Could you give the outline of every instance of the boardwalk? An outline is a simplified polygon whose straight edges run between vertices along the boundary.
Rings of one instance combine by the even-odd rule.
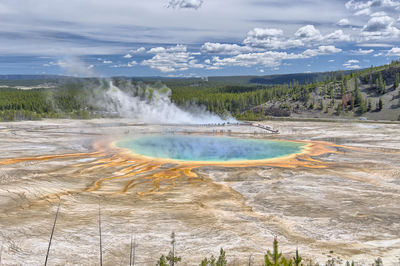
[[[276,130],[268,126],[260,124],[254,123],[250,124],[255,127],[257,127],[268,131],[275,134],[279,134],[279,130]]]

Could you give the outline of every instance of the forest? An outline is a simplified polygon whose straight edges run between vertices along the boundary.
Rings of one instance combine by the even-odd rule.
[[[167,86],[171,91],[171,101],[183,108],[190,108],[193,104],[205,106],[206,109],[223,117],[229,114],[240,120],[260,120],[275,116],[289,116],[295,113],[319,112],[331,116],[360,116],[367,112],[380,112],[387,104],[384,96],[391,93],[391,100],[398,98],[398,105],[391,108],[400,107],[400,91],[394,95],[399,86],[400,61],[394,61],[390,64],[349,73],[341,71],[325,73],[325,80],[311,83],[303,80],[303,84],[293,79],[281,84],[259,84],[230,82],[227,78],[216,81],[211,81],[199,79],[166,79],[161,82],[152,80],[146,81],[146,86]],[[21,89],[4,86],[0,88],[0,121],[29,120],[35,120],[43,118],[69,118],[86,119],[100,117],[115,117],[116,115],[108,112],[94,103],[99,94],[108,88],[106,80],[94,79],[67,79],[63,78],[52,88]],[[113,78],[114,84],[131,95],[142,97],[136,88],[145,86],[142,80],[123,78]]]
[[[264,256],[264,260],[261,263],[253,261],[252,255],[249,256],[247,265],[282,266],[317,266],[321,265],[311,259],[306,259],[301,256],[298,247],[292,256],[284,256],[282,252],[279,249],[279,245],[278,238],[275,236],[272,245],[272,250],[268,250]],[[183,259],[177,253],[175,247],[176,240],[175,237],[175,233],[171,233],[171,249],[167,255],[162,255],[157,262],[156,266],[170,266],[179,265],[179,262]],[[221,248],[218,256],[212,255],[203,259],[199,264],[201,266],[217,266],[238,265],[237,261],[228,261],[226,251],[222,248]],[[329,258],[323,265],[330,266],[341,265],[352,266],[361,264],[354,261],[346,261],[345,263],[342,259],[335,257],[334,251],[330,251],[327,257]],[[376,266],[383,266],[383,262],[381,258],[378,258],[369,265]],[[131,252],[130,257],[130,265],[133,265],[135,260],[135,252]],[[131,250],[136,250],[132,245]]]

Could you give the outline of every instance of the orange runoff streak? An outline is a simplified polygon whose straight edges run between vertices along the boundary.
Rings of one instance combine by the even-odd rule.
[[[14,164],[27,161],[42,161],[55,159],[66,158],[83,157],[85,156],[90,157],[101,156],[101,152],[95,152],[91,153],[74,153],[70,154],[50,155],[34,157],[16,158],[2,160],[0,161],[0,165],[7,165]]]

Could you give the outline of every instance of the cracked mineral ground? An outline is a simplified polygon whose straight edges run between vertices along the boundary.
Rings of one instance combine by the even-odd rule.
[[[129,264],[131,236],[136,238],[136,261],[138,265],[154,265],[161,254],[168,254],[171,231],[176,233],[176,252],[182,257],[182,265],[198,265],[201,259],[212,254],[216,255],[221,247],[225,249],[229,260],[241,265],[247,263],[250,255],[255,263],[260,263],[274,236],[278,236],[283,253],[292,257],[297,246],[304,258],[322,263],[331,258],[369,263],[380,256],[386,265],[395,265],[400,260],[400,125],[377,123],[305,122],[268,121],[264,124],[279,130],[280,134],[268,134],[265,130],[247,125],[206,126],[146,125],[127,120],[49,120],[26,122],[2,123],[0,127],[0,225],[1,263],[7,265],[40,265],[45,261],[58,204],[60,205],[48,258],[48,265],[95,265],[99,263],[99,216],[101,223],[103,265]],[[153,159],[137,156],[116,147],[112,142],[141,134],[163,134],[236,136],[242,138],[299,141],[308,144],[304,152],[284,158],[253,162],[208,163]]]

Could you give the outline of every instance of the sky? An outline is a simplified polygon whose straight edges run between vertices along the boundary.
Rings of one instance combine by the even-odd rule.
[[[346,70],[353,70],[387,63],[400,58],[400,0],[328,0],[166,0],[19,0],[0,0],[0,74],[57,74],[77,76],[137,76],[196,77],[231,75],[259,75]]]

